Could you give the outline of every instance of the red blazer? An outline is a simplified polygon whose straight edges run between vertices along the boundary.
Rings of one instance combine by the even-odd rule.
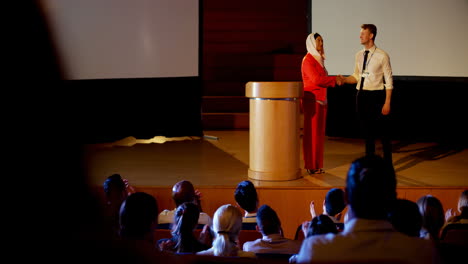
[[[325,101],[327,94],[327,87],[335,87],[336,81],[336,77],[332,76],[328,76],[328,74],[324,68],[320,64],[309,52],[303,58],[301,70],[302,70],[302,77],[303,81],[304,91],[308,91],[314,93],[316,97],[316,100]]]

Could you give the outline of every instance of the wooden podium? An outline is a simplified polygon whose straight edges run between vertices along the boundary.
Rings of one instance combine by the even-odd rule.
[[[297,179],[301,177],[300,162],[300,98],[303,94],[303,87],[302,82],[248,82],[246,85],[246,97],[250,98],[250,112],[249,116],[250,120],[249,142],[250,148],[249,152],[250,158],[249,163],[248,177],[255,180],[274,181],[284,181]]]

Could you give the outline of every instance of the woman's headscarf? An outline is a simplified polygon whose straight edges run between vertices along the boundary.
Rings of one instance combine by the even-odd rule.
[[[325,55],[323,53],[323,55],[318,52],[316,48],[316,43],[314,35],[318,33],[312,33],[310,34],[309,34],[306,40],[306,46],[308,53],[309,53],[320,63],[323,68],[324,66]]]

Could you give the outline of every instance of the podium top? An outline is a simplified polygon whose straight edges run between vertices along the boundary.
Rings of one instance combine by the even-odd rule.
[[[279,82],[248,82],[246,85],[246,97],[253,98],[298,98],[303,96],[303,82],[290,82],[282,81],[284,82],[277,81]]]

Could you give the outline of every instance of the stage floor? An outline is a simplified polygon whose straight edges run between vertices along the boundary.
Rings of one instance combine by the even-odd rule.
[[[106,177],[114,173],[119,173],[133,185],[143,187],[158,187],[171,186],[176,182],[187,178],[197,187],[229,186],[234,187],[241,181],[248,179],[247,174],[249,166],[249,130],[223,130],[221,131],[204,131],[205,138],[193,137],[171,138],[157,137],[147,140],[137,139],[130,137],[112,143],[88,145],[85,152],[86,158],[88,181],[93,185],[102,185]],[[468,150],[463,147],[452,144],[448,145],[432,142],[411,142],[393,141],[393,159],[399,187],[468,187]],[[336,187],[345,185],[346,173],[352,160],[364,154],[364,142],[360,139],[327,137],[325,143],[324,174],[310,176],[302,169],[302,178],[290,181],[274,182],[252,180],[256,186],[297,188],[304,187]],[[303,168],[303,160],[300,167]]]

